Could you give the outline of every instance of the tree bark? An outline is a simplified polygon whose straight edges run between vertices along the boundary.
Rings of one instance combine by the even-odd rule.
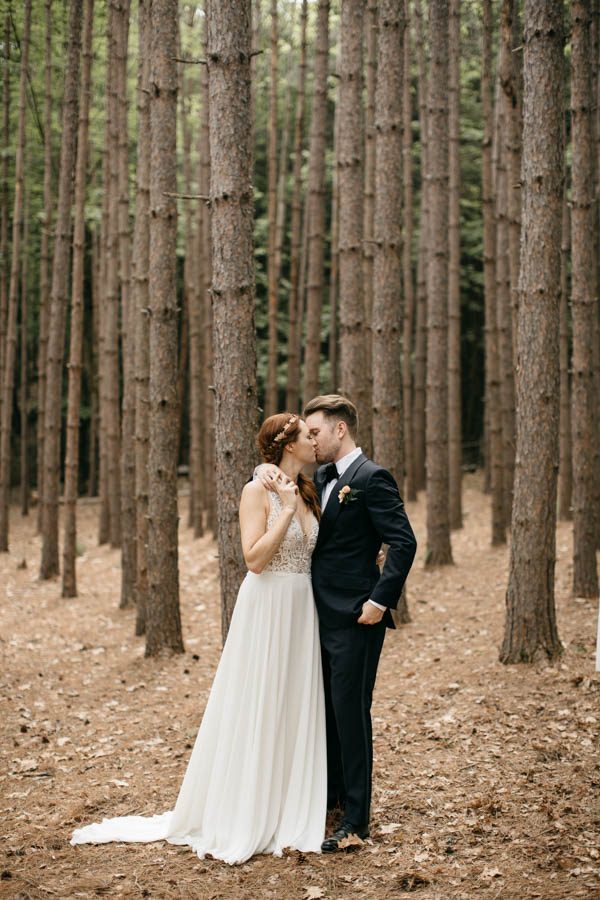
[[[311,121],[310,125],[307,212],[308,241],[306,319],[306,332],[304,366],[304,404],[319,394],[321,351],[321,316],[324,286],[325,214],[325,168],[327,113],[327,90],[329,47],[329,0],[320,0],[318,8]]]
[[[208,28],[208,53],[211,183],[213,261],[212,288],[214,323],[215,436],[219,558],[220,562],[223,640],[227,633],[239,585],[246,570],[241,549],[238,516],[239,496],[253,466],[257,415],[255,330],[254,323],[255,285],[253,250],[253,198],[249,147],[250,121],[250,61],[251,39],[250,3],[231,0],[211,0]]]
[[[425,390],[427,343],[427,264],[429,200],[429,171],[428,167],[429,151],[427,106],[428,78],[425,47],[424,25],[420,0],[414,0],[415,37],[418,75],[418,104],[421,168],[420,216],[418,250],[416,307],[413,436],[413,452],[415,475],[415,490],[419,491],[425,487]]]
[[[303,131],[306,73],[308,2],[303,0],[301,18],[300,61],[299,61],[294,130],[294,145],[293,184],[291,206],[290,275],[288,318],[286,408],[292,412],[300,411],[300,361],[298,331],[302,324],[297,318],[298,304],[299,271],[302,237],[302,169]],[[320,30],[317,22],[317,35]]]
[[[334,393],[338,392],[339,374],[338,313],[339,307],[339,183],[337,162],[339,141],[338,110],[337,105],[334,114],[334,133],[331,211],[331,238],[329,291],[330,322],[328,344],[328,350],[330,377],[330,390]]]
[[[449,457],[449,513],[451,530],[462,528],[462,520],[461,387],[461,319],[460,296],[460,25],[461,17],[460,0],[450,0],[449,39],[449,82],[448,86],[449,108],[449,207],[448,234],[449,239],[448,302],[448,435]]]
[[[68,372],[67,427],[65,464],[64,501],[64,529],[62,597],[77,597],[76,566],[77,547],[76,507],[78,494],[82,351],[84,319],[85,204],[87,188],[88,140],[94,0],[83,0],[83,28],[78,130],[75,175],[74,220],[71,297],[70,341]]]
[[[62,130],[56,230],[52,271],[52,284],[50,300],[45,413],[45,429],[44,452],[42,553],[40,577],[45,580],[59,573],[58,518],[60,479],[60,452],[62,384],[65,329],[69,284],[69,266],[71,243],[71,210],[73,195],[73,175],[76,158],[79,100],[79,75],[83,10],[79,2],[72,0],[69,6],[69,29],[68,54],[62,113]]]
[[[596,557],[596,512],[594,505],[594,480],[596,467],[600,465],[600,451],[598,447],[595,418],[598,414],[594,380],[594,339],[597,335],[596,306],[598,302],[596,282],[594,216],[594,181],[590,33],[591,21],[589,5],[581,0],[574,0],[572,7],[571,108],[572,154],[572,209],[571,216],[572,258],[572,326],[573,330],[572,389],[573,503],[574,555],[573,564],[573,591],[576,596],[597,598],[598,594],[598,579]]]
[[[375,183],[373,282],[372,354],[373,368],[373,453],[378,462],[390,471],[398,483],[402,483],[403,467],[401,366],[402,278],[401,263],[402,251],[402,103],[404,18],[402,6],[394,0],[379,0],[379,40],[377,68],[382,75],[377,82],[375,106],[374,131],[376,136],[374,165]]]
[[[127,80],[127,70],[130,0],[120,0],[121,6],[119,30],[118,113],[119,130],[118,153],[118,213],[119,269],[122,344],[122,431],[120,471],[121,493],[121,585],[120,608],[125,608],[135,605],[136,559],[135,461],[135,319],[131,298],[131,241],[129,219],[128,101]]]
[[[448,348],[448,214],[449,208],[448,185],[448,0],[431,0],[429,11],[429,28],[431,63],[429,78],[428,102],[430,195],[429,240],[429,258],[427,270],[427,376],[426,393],[427,409],[426,434],[427,523],[427,546],[426,565],[432,566],[452,563],[449,514],[448,427],[448,395],[447,382]]]
[[[176,288],[176,240],[177,236],[176,177],[177,63],[178,31],[177,0],[152,0],[151,11],[150,134],[149,283],[149,360],[148,549],[148,600],[146,614],[146,656],[154,656],[162,651],[183,652],[179,603],[177,478],[178,413],[177,384],[178,314]]]
[[[277,91],[278,81],[278,7],[277,0],[271,0],[270,18],[271,22],[269,96],[268,132],[267,137],[267,157],[268,179],[267,193],[268,209],[268,240],[267,259],[268,281],[268,350],[267,377],[265,391],[265,412],[267,416],[274,414],[278,407],[277,365],[278,361],[278,288],[276,268],[277,186],[277,135],[278,113]]]
[[[39,326],[39,338],[37,368],[37,422],[36,426],[37,438],[37,489],[38,499],[37,528],[41,532],[42,522],[42,509],[44,461],[46,371],[47,365],[48,321],[51,274],[51,241],[53,210],[52,181],[52,0],[45,0],[45,35],[44,144],[44,175],[43,188],[44,208],[41,232],[40,263]]]
[[[491,543],[495,546],[506,542],[506,525],[504,515],[503,496],[502,441],[500,414],[498,343],[496,313],[496,262],[495,249],[496,245],[492,164],[493,120],[492,87],[492,54],[493,32],[491,0],[484,0],[483,11],[483,42],[481,91],[484,130],[482,149],[482,195],[483,217],[484,272],[485,338],[485,417],[488,424],[487,465],[489,471],[491,500]]]
[[[571,392],[569,358],[569,337],[570,333],[569,308],[569,268],[570,246],[570,212],[567,188],[567,172],[566,170],[563,197],[561,253],[560,299],[559,352],[560,380],[559,462],[558,501],[558,519],[565,521],[572,521],[572,487],[573,481],[571,427]],[[566,148],[566,115],[563,124],[563,138]]]
[[[9,199],[9,161],[11,137],[10,130],[10,44],[11,22],[10,10],[5,15],[4,39],[3,103],[3,116],[2,139],[3,150],[2,157],[2,175],[0,223],[0,395],[3,393],[1,387],[3,379],[6,343],[6,323],[8,304],[10,269],[8,261]],[[2,405],[2,396],[0,396],[0,417]]]
[[[15,162],[15,185],[12,228],[12,251],[5,342],[4,369],[2,373],[2,399],[0,429],[0,552],[9,552],[9,526],[11,471],[11,430],[17,344],[17,323],[22,223],[23,212],[24,164],[26,141],[26,96],[27,74],[29,62],[31,18],[31,0],[25,0],[24,15],[24,31],[21,46],[18,117]]]
[[[98,391],[99,421],[99,487],[100,509],[98,524],[98,541],[100,545],[108,543],[110,535],[110,518],[108,488],[108,442],[107,431],[108,419],[106,386],[108,358],[105,352],[106,341],[107,297],[107,275],[108,215],[110,191],[109,158],[108,148],[109,138],[108,113],[105,131],[105,145],[103,149],[103,172],[102,177],[103,191],[99,248],[100,252],[99,266],[100,274],[98,302]],[[107,102],[107,113],[111,111]]]
[[[23,250],[21,262],[21,321],[20,344],[20,359],[19,363],[20,373],[19,405],[20,425],[20,494],[21,514],[26,517],[29,512],[29,491],[28,438],[28,326],[29,322],[28,303],[28,271],[29,249],[29,189],[26,187],[24,197],[23,238]],[[25,158],[25,169],[28,162]]]
[[[404,441],[404,494],[407,500],[412,501],[416,500],[415,466],[413,432],[413,402],[412,389],[413,385],[412,356],[415,309],[414,284],[412,267],[413,225],[412,120],[411,69],[411,37],[409,23],[409,0],[404,0],[404,12],[405,22],[403,50],[403,98],[402,103],[403,125],[402,172],[403,184],[403,282],[404,300],[402,374],[403,437]]]
[[[378,0],[366,0],[365,15],[364,53],[365,61],[365,119],[364,136],[365,140],[364,155],[364,190],[362,262],[365,315],[367,327],[367,372],[372,382],[372,347],[373,341],[372,332],[373,298],[375,188],[375,98],[378,73],[377,58],[378,30]]]
[[[357,405],[361,421],[359,437],[363,450],[370,454],[371,442],[371,395],[367,365],[368,324],[366,318],[363,284],[362,261],[364,209],[364,151],[362,98],[363,64],[362,34],[364,25],[364,0],[342,0],[341,10],[338,101],[339,105],[339,154],[338,159],[339,203],[340,365],[341,390]]]
[[[521,246],[517,348],[517,439],[514,496],[511,526],[512,535],[505,629],[500,658],[503,663],[529,662],[557,657],[561,651],[555,620],[554,583],[559,394],[558,354],[561,226],[564,168],[562,137],[562,80],[555,75],[563,69],[563,12],[562,5],[526,0],[524,20],[523,169],[523,241]]]
[[[150,146],[150,60],[152,51],[150,10],[152,0],[138,0],[138,66],[137,103],[138,117],[135,220],[133,243],[133,302],[135,318],[135,462],[136,528],[136,635],[145,633],[148,596],[148,467],[149,445],[149,300],[148,272],[149,268]]]

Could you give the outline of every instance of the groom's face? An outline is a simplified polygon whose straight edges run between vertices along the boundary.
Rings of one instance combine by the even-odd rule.
[[[343,435],[339,435],[338,421],[334,419],[326,417],[321,410],[311,414],[306,417],[306,424],[315,449],[316,459],[319,464],[330,462],[334,460],[339,450],[342,441]]]

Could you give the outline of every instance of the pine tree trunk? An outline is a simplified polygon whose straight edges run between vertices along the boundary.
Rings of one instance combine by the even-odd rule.
[[[108,418],[106,388],[107,368],[107,357],[105,352],[106,340],[105,336],[106,328],[107,266],[108,214],[110,190],[109,185],[109,155],[107,147],[109,140],[108,120],[105,130],[105,145],[103,149],[103,172],[102,177],[103,191],[99,248],[100,252],[99,267],[100,273],[98,303],[98,396],[99,418],[99,485],[100,511],[98,525],[98,543],[101,545],[109,542],[109,522],[110,518],[108,492],[108,445],[107,430]]]
[[[203,432],[204,440],[203,454],[205,467],[204,478],[206,517],[207,528],[213,535],[217,535],[217,516],[215,472],[216,468],[215,433],[215,404],[213,339],[214,333],[212,299],[212,209],[208,202],[205,207],[203,219],[203,235],[202,270],[204,279],[202,296],[203,300],[204,362],[206,383],[204,412],[205,424]],[[210,105],[207,67],[202,66],[202,83],[201,87],[202,103],[201,126],[201,173],[200,194],[207,197],[210,193],[211,161],[209,130]],[[208,32],[205,19],[205,29],[204,40],[206,51],[208,47]]]
[[[76,508],[78,493],[80,408],[81,402],[81,373],[84,313],[85,206],[87,183],[88,137],[94,1],[84,0],[82,52],[75,180],[73,248],[71,298],[70,341],[68,372],[68,396],[64,496],[64,532],[62,597],[77,597],[76,570]]]
[[[71,244],[71,209],[73,197],[73,175],[76,159],[79,101],[79,75],[83,10],[79,2],[71,0],[69,11],[69,34],[67,67],[64,82],[60,165],[57,210],[57,220],[52,271],[52,284],[50,300],[45,413],[45,429],[44,452],[42,553],[40,577],[45,580],[59,573],[58,518],[60,479],[60,454],[62,383],[65,329],[69,286],[69,267]]]
[[[404,301],[402,369],[403,388],[402,392],[404,455],[404,493],[407,500],[416,501],[415,466],[413,439],[413,395],[412,356],[415,309],[414,284],[412,266],[413,224],[412,125],[411,64],[411,39],[409,23],[409,0],[404,0],[405,25],[403,51],[403,100],[402,104],[403,122],[403,226],[404,230],[403,251],[403,279]]]
[[[108,194],[108,211],[106,235],[106,282],[104,308],[104,404],[105,421],[102,426],[106,434],[106,474],[109,520],[109,539],[112,547],[121,547],[121,479],[120,475],[121,437],[119,386],[120,381],[119,358],[119,127],[120,123],[119,106],[120,68],[122,64],[122,49],[120,45],[121,17],[121,0],[109,0],[107,36],[108,46],[107,103],[107,127],[108,183],[104,186]]]
[[[265,390],[265,412],[267,416],[274,414],[278,408],[277,370],[278,356],[278,288],[276,272],[277,183],[277,135],[278,113],[277,93],[278,73],[278,7],[277,0],[271,0],[270,18],[271,22],[269,92],[268,132],[267,137],[267,157],[268,179],[267,193],[268,241],[267,258],[268,280],[268,352],[267,375]]]
[[[1,205],[0,216],[0,420],[2,405],[2,389],[6,343],[6,319],[7,315],[10,271],[8,256],[9,200],[9,162],[11,141],[10,126],[10,44],[11,22],[10,11],[7,11],[5,18],[4,37],[3,105],[2,148],[2,180],[0,200]]]
[[[561,256],[561,266],[560,325],[559,331],[560,347],[559,353],[560,373],[560,404],[559,449],[558,512],[558,519],[565,521],[572,521],[572,487],[573,481],[571,427],[571,393],[569,355],[569,336],[570,332],[569,311],[569,268],[570,246],[570,213],[567,189],[567,173],[565,173],[565,186],[563,198]],[[566,116],[563,125],[563,138],[566,147]]]
[[[375,98],[378,72],[377,61],[378,27],[378,0],[366,0],[364,44],[365,70],[365,107],[364,190],[362,262],[365,315],[367,326],[367,371],[371,384],[372,395],[372,346],[373,342],[372,331],[374,248],[375,175]]]
[[[307,194],[308,261],[306,312],[306,329],[303,396],[305,404],[319,393],[321,352],[321,316],[324,286],[325,214],[325,164],[327,117],[327,92],[329,45],[329,0],[320,0],[315,51],[313,93],[309,145],[309,160]]]
[[[136,556],[135,461],[135,318],[131,298],[131,242],[129,220],[128,101],[127,86],[127,68],[130,4],[130,0],[120,0],[121,6],[119,29],[118,112],[119,131],[118,152],[118,191],[119,274],[120,288],[122,348],[122,420],[121,465],[120,479],[121,483],[121,586],[120,609],[135,605]]]
[[[496,211],[496,290],[500,391],[503,450],[503,505],[506,526],[510,525],[513,493],[515,454],[515,404],[511,280],[509,221],[509,196],[512,192],[510,163],[511,149],[507,136],[511,127],[512,113],[508,92],[512,90],[512,36],[510,18],[510,5],[513,0],[505,0],[502,19],[498,67],[498,78],[500,83],[497,140]],[[518,265],[514,274],[518,275]]]
[[[250,61],[251,39],[250,4],[226,0],[210,0],[208,54],[211,179],[210,191],[212,214],[213,270],[212,292],[214,316],[214,372],[216,411],[216,468],[219,552],[222,599],[222,634],[226,637],[238,589],[246,568],[241,550],[238,516],[239,496],[253,466],[257,413],[255,330],[254,323],[255,285],[253,250],[253,198],[249,147],[250,121]]]
[[[135,220],[133,243],[133,302],[135,318],[135,479],[136,513],[136,635],[145,633],[148,596],[148,475],[149,429],[149,294],[148,286],[149,246],[150,107],[149,100],[151,41],[150,0],[138,0],[138,64],[137,105],[138,117]]]
[[[496,317],[496,245],[492,164],[493,122],[492,89],[492,53],[493,33],[491,0],[484,0],[483,13],[483,51],[481,88],[484,129],[482,152],[482,194],[483,216],[485,328],[485,416],[487,423],[487,466],[489,471],[491,498],[491,544],[496,545],[505,543],[506,539],[503,499],[502,439],[500,415],[498,344]]]
[[[572,251],[572,326],[573,330],[572,389],[573,505],[574,550],[573,569],[573,591],[576,596],[597,598],[598,592],[594,497],[595,468],[600,465],[600,451],[597,441],[595,417],[597,413],[594,378],[594,339],[597,334],[596,315],[597,296],[594,223],[594,188],[590,32],[591,22],[589,5],[581,0],[574,0],[572,8],[572,39],[571,120],[572,148],[572,206],[571,219]]]
[[[460,72],[460,0],[450,0],[449,41],[449,84],[448,88],[449,104],[449,246],[448,339],[448,431],[449,453],[449,512],[451,529],[460,529],[462,524],[461,391],[461,326],[460,289]]]
[[[40,262],[39,327],[39,339],[37,365],[37,472],[36,483],[38,499],[37,528],[41,532],[42,522],[42,510],[44,459],[44,444],[45,430],[44,421],[45,407],[49,303],[51,275],[51,242],[53,207],[52,182],[52,0],[45,0],[45,62],[44,137],[44,178],[43,187],[44,209],[41,233]]]
[[[297,319],[298,301],[299,270],[302,236],[302,169],[303,129],[305,95],[307,43],[306,38],[308,11],[308,0],[303,0],[301,16],[301,42],[294,129],[294,145],[293,184],[291,206],[290,273],[288,319],[286,409],[295,412],[299,410],[300,402],[300,363],[298,331],[302,324]],[[323,5],[328,11],[328,0],[320,0],[318,16]],[[319,20],[317,24],[317,35],[319,32]]]
[[[369,455],[371,447],[371,401],[367,357],[368,324],[366,318],[363,285],[362,260],[364,209],[364,150],[362,97],[363,65],[362,35],[364,24],[364,0],[342,0],[341,10],[338,100],[339,106],[339,155],[338,159],[339,205],[340,363],[341,390],[357,405],[361,421],[359,439],[364,451]]]
[[[24,199],[23,234],[23,250],[21,262],[21,321],[20,344],[20,379],[19,402],[20,428],[20,494],[21,514],[27,517],[29,510],[29,477],[28,454],[28,326],[29,322],[28,305],[28,270],[29,248],[29,189],[26,187]],[[25,170],[27,167],[27,160],[25,160]]]
[[[338,393],[339,375],[338,311],[339,307],[339,188],[338,167],[337,163],[339,142],[338,109],[337,104],[334,113],[334,135],[331,209],[331,240],[329,293],[330,323],[328,345],[328,350],[330,377],[330,390],[334,393]]]
[[[428,78],[425,49],[424,25],[420,0],[414,0],[414,13],[416,33],[416,49],[418,76],[418,111],[419,119],[421,178],[420,216],[418,251],[415,338],[415,356],[413,422],[413,451],[416,492],[425,488],[425,393],[427,338],[427,267],[429,199],[429,174],[428,163],[429,155],[427,106]]]
[[[96,497],[98,493],[98,431],[99,415],[98,392],[98,357],[100,276],[99,263],[99,230],[96,226],[92,233],[91,263],[92,273],[91,296],[91,327],[88,338],[89,381],[91,394],[90,407],[90,432],[88,466],[88,497]]]
[[[429,160],[430,183],[429,194],[429,259],[427,269],[427,374],[426,395],[427,409],[426,432],[427,523],[427,546],[426,565],[432,566],[452,563],[449,514],[448,417],[448,392],[447,383],[448,349],[448,216],[449,208],[448,177],[448,0],[431,0],[429,11],[429,31],[431,59],[428,92]]]
[[[520,263],[520,297],[517,342],[517,440],[510,565],[504,639],[499,659],[506,664],[555,658],[561,651],[556,626],[554,598],[554,580],[559,401],[559,376],[558,355],[561,227],[564,167],[562,139],[563,85],[555,73],[563,71],[563,14],[562,5],[526,0],[524,22],[523,163],[523,239]]]
[[[152,0],[151,11],[150,135],[149,284],[149,444],[148,467],[148,599],[146,613],[146,656],[154,656],[162,651],[183,652],[179,603],[177,478],[176,450],[178,441],[177,378],[178,320],[176,285],[176,258],[177,212],[173,196],[176,192],[177,57],[178,33],[177,0]]]
[[[193,232],[192,211],[188,203],[185,209],[185,230],[186,252],[184,267],[184,286],[189,324],[189,411],[190,433],[189,469],[190,489],[189,524],[196,538],[203,536],[204,495],[203,486],[204,471],[203,450],[203,411],[205,386],[204,377],[204,352],[202,322],[203,314],[202,304],[203,300],[202,239],[204,204],[200,203],[196,214],[196,233]],[[191,192],[191,151],[192,141],[188,79],[184,70],[182,77],[182,109],[184,145],[184,182],[186,194]],[[200,180],[200,165],[198,171],[198,184]],[[199,139],[199,155],[201,155],[201,148]]]
[[[373,368],[373,451],[375,459],[392,473],[398,483],[402,484],[403,464],[402,415],[401,403],[402,393],[400,357],[403,304],[402,289],[402,101],[404,17],[402,7],[394,0],[379,0],[379,32],[377,70],[383,76],[377,80],[375,116],[373,126],[376,137],[374,166],[375,184],[373,282],[372,354]]]
[[[15,161],[15,187],[12,226],[12,250],[5,343],[4,370],[2,374],[2,399],[0,429],[0,552],[9,552],[9,526],[11,471],[11,430],[16,357],[17,353],[17,323],[23,207],[24,175],[24,162],[26,143],[26,91],[30,44],[31,14],[31,0],[25,0],[23,38],[21,44],[18,119]]]

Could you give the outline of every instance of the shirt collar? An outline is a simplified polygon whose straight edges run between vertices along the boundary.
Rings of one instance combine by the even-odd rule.
[[[362,453],[362,449],[358,447],[344,456],[335,463],[339,476],[341,477],[347,469]]]

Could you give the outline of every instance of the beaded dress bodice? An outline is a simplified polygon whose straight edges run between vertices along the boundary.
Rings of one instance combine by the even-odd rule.
[[[264,569],[264,572],[287,574],[310,574],[312,554],[317,541],[319,526],[317,519],[311,515],[312,525],[309,534],[305,534],[297,517],[295,515],[289,526],[282,542],[276,554]],[[278,495],[272,492],[268,492],[270,508],[267,524],[268,529],[272,528],[282,509],[282,505]]]

